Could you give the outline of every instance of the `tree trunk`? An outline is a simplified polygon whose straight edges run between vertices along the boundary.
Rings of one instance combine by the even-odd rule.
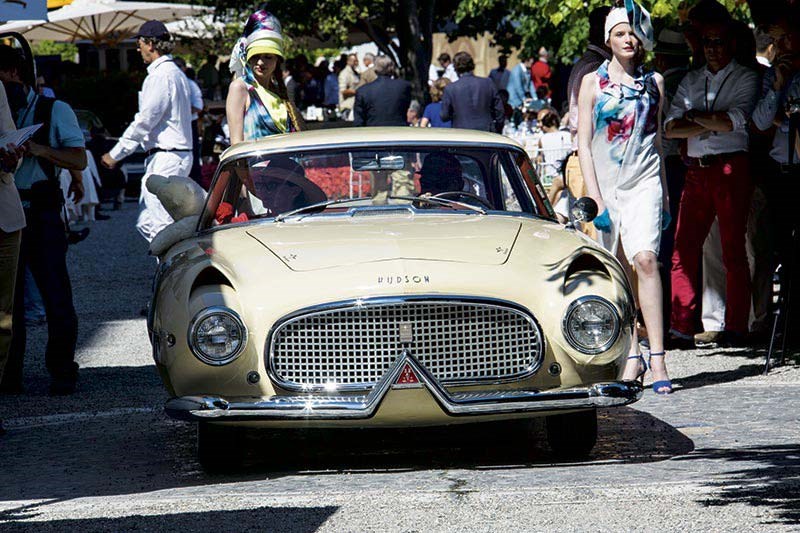
[[[400,45],[400,60],[404,73],[404,77],[412,83],[412,97],[421,102],[425,101],[427,85],[427,74],[432,48],[432,37],[433,13],[435,6],[435,0],[400,0],[398,4],[398,21],[397,32]]]
[[[369,36],[383,54],[391,58],[393,62],[399,66],[399,52],[391,39],[391,37],[385,29],[377,27],[369,20],[364,19],[357,21],[356,26]]]

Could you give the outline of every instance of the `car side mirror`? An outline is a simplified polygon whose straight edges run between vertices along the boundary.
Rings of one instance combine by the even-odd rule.
[[[571,219],[568,225],[570,227],[574,227],[575,223],[582,222],[588,223],[595,219],[598,214],[598,207],[596,202],[590,197],[582,197],[575,201],[575,202],[571,209]]]

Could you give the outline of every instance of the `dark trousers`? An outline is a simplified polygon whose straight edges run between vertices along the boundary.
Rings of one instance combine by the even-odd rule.
[[[0,380],[2,377],[12,339],[14,289],[19,258],[21,231],[17,230],[9,233],[0,229]]]
[[[763,189],[766,195],[769,208],[769,215],[770,231],[778,259],[785,266],[791,263],[796,251],[796,244],[792,237],[792,232],[798,229],[799,224],[796,204],[797,194],[800,190],[800,170],[796,169],[792,172],[782,171],[781,166],[770,158],[765,176]]]
[[[66,264],[67,245],[64,224],[57,209],[25,209],[27,225],[23,230],[13,312],[13,332],[10,352],[2,381],[8,386],[21,383],[23,363],[26,345],[26,334],[24,296],[24,279],[25,265],[29,268],[43,298],[48,326],[48,339],[45,356],[47,370],[54,379],[76,379],[78,367],[74,360],[78,327],[77,317],[73,305],[71,285]]]
[[[192,166],[190,170],[189,177],[197,183],[202,185],[201,183],[202,179],[201,170],[201,148],[202,150],[199,134],[198,120],[193,120],[191,124],[192,134]]]
[[[685,182],[686,172],[686,166],[679,154],[665,157],[664,163],[669,197],[669,208],[672,219],[671,223],[662,233],[658,259],[662,282],[663,302],[663,312],[665,331],[670,328],[671,302],[671,276],[672,258],[680,201]]]
[[[753,187],[748,156],[744,152],[728,156],[708,167],[688,167],[685,185],[681,199],[672,260],[672,328],[686,334],[692,333],[698,304],[697,285],[703,245],[715,217],[718,217],[722,243],[723,261],[727,272],[725,329],[744,335],[748,332],[748,322],[751,303],[751,280],[745,245],[746,227]]]
[[[800,275],[796,274],[800,271],[800,221],[797,214],[796,198],[800,190],[800,165],[788,171],[770,159],[765,171],[763,188],[767,198],[769,218],[770,234],[776,256],[774,262],[782,264],[784,291],[791,281],[791,293],[784,293],[789,299],[791,310],[789,332],[798,332],[800,325]],[[796,347],[800,342],[800,338],[797,333],[793,333],[794,339],[792,343]]]

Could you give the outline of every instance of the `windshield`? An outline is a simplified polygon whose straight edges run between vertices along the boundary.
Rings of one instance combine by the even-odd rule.
[[[300,153],[268,154],[248,156],[224,163],[213,184],[201,222],[201,229],[246,222],[261,218],[274,218],[278,222],[297,216],[306,216],[347,212],[352,209],[372,209],[389,205],[408,205],[423,212],[454,212],[473,215],[496,211],[549,216],[550,207],[536,189],[541,189],[525,155],[510,150],[463,148],[354,148]]]

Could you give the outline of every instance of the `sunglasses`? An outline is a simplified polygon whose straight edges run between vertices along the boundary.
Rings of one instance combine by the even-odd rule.
[[[705,47],[719,47],[723,46],[728,43],[725,39],[719,38],[702,38],[702,42]]]

